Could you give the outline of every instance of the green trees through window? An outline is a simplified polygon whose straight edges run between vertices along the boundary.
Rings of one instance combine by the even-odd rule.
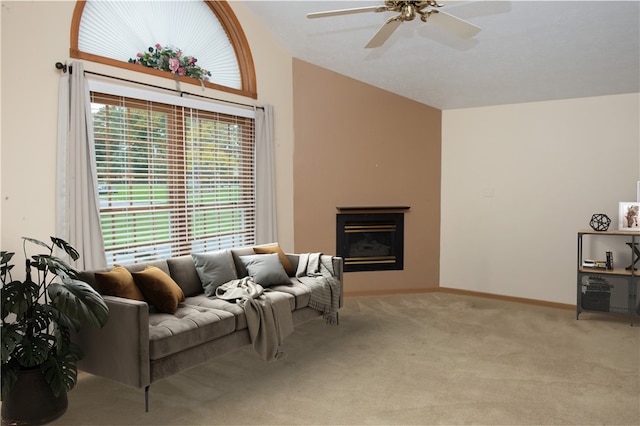
[[[109,264],[138,262],[201,251],[251,244],[255,242],[254,124],[253,119],[165,104],[97,93],[92,93],[95,148],[102,229]]]

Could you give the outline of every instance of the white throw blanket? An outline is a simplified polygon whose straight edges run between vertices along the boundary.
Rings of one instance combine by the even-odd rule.
[[[266,361],[271,361],[279,359],[283,357],[284,353],[279,350],[279,346],[283,343],[284,339],[293,332],[294,328],[289,299],[287,294],[278,292],[270,292],[267,290],[263,295],[256,299],[248,298],[238,302],[244,309],[247,321],[247,325],[254,350]]]
[[[300,255],[296,276],[299,281],[310,288],[311,295],[309,305],[311,307],[322,312],[326,324],[337,325],[340,294],[342,293],[342,284],[336,277],[333,267],[332,256],[324,255],[321,253],[305,253]]]
[[[288,294],[265,290],[250,277],[231,281],[222,285],[216,289],[216,297],[231,301],[235,300],[238,305],[243,307],[247,321],[247,327],[254,350],[266,361],[271,361],[282,358],[284,354],[278,348],[283,342],[284,338],[291,334],[294,330],[289,298]]]

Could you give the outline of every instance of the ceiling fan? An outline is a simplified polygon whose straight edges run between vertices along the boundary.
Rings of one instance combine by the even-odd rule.
[[[417,1],[386,0],[383,6],[371,6],[354,8],[311,13],[307,14],[307,18],[318,18],[367,12],[397,12],[399,14],[388,19],[364,47],[367,48],[373,48],[381,46],[404,21],[412,21],[416,16],[420,16],[420,20],[425,22],[429,21],[462,38],[470,38],[476,35],[481,29],[475,25],[469,22],[437,9],[443,6],[435,0]]]

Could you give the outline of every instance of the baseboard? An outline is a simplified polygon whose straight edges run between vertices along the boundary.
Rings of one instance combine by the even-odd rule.
[[[400,294],[429,293],[438,292],[486,298],[521,303],[570,310],[576,310],[576,305],[553,302],[541,300],[493,294],[475,291],[443,287],[434,287],[436,288],[414,289],[388,290],[353,292],[345,292],[344,297],[369,296],[374,296]]]
[[[521,303],[557,308],[571,310],[576,310],[576,304],[567,304],[534,299],[500,295],[488,293],[444,287],[439,287],[440,292],[455,294],[474,296]]]
[[[427,293],[438,292],[441,290],[437,287],[432,288],[409,289],[389,290],[377,290],[367,291],[345,292],[344,295],[346,297],[372,296],[388,295],[401,294],[408,294]]]

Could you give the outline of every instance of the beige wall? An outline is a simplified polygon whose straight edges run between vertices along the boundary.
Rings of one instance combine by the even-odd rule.
[[[586,226],[592,213],[604,212],[615,218],[618,201],[635,199],[635,183],[640,177],[639,94],[457,110],[442,112],[290,58],[240,2],[230,2],[247,36],[254,57],[258,79],[259,102],[275,105],[275,119],[279,240],[286,250],[335,252],[335,206],[348,205],[407,204],[413,209],[406,215],[407,255],[404,271],[346,274],[346,292],[395,290],[442,286],[573,304],[575,296],[575,231]],[[2,1],[0,185],[0,248],[19,252],[21,235],[45,238],[54,232],[56,116],[59,72],[54,68],[55,62],[69,60],[69,29],[75,1]],[[87,62],[84,69],[171,87],[173,82]],[[230,100],[250,101],[207,89],[207,95]],[[442,186],[440,181],[440,132],[442,136]]]
[[[3,2],[1,10],[2,56],[1,84],[2,90],[2,155],[1,159],[2,191],[0,200],[2,207],[1,246],[3,250],[19,251],[21,235],[46,239],[55,229],[55,147],[57,112],[58,74],[54,67],[56,61],[63,61],[68,55],[70,14],[60,13],[63,9],[69,9],[70,3]]]
[[[440,286],[575,305],[577,230],[589,228],[589,221],[593,213],[604,213],[614,220],[610,229],[617,229],[618,201],[636,200],[636,183],[640,178],[640,94],[622,95],[444,111],[443,116],[441,264]],[[614,251],[614,258],[623,263],[626,251]],[[598,254],[604,259],[604,251]]]
[[[28,236],[46,239],[55,232],[55,191],[57,107],[59,72],[53,65],[59,61],[69,61],[70,27],[75,1],[2,1],[1,53],[2,57],[1,82],[2,89],[1,172],[0,246],[3,250],[20,251],[20,236]],[[245,32],[253,54],[257,76],[258,104],[273,104],[275,111],[275,125],[279,240],[285,249],[293,251],[293,143],[291,67],[291,58],[257,22],[240,2],[230,2]],[[171,79],[159,78],[84,61],[85,70],[102,73],[171,88],[175,86]],[[202,94],[217,98],[248,103],[252,100],[208,89]],[[182,84],[182,90],[201,93],[200,86]]]
[[[433,288],[438,286],[440,209],[440,133],[441,111],[398,96],[299,60],[294,59],[293,66],[295,144],[294,161],[294,193],[295,247],[298,252],[317,251],[336,253],[336,206],[411,206],[405,217],[405,252],[404,271],[352,272],[345,275],[345,293]]]

